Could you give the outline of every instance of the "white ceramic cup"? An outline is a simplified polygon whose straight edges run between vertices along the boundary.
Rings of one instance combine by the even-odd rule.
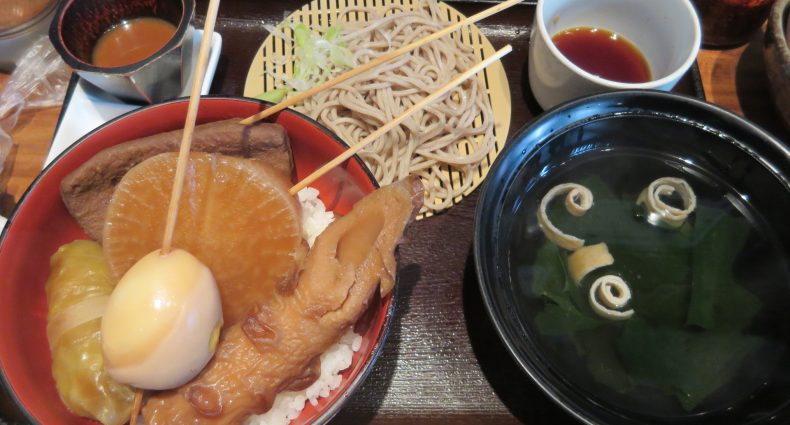
[[[587,95],[609,91],[631,89],[646,89],[671,90],[695,61],[701,42],[701,31],[698,16],[690,0],[538,0],[530,41],[529,62],[529,83],[534,96],[542,108],[549,109],[563,102]],[[573,63],[562,54],[551,40],[553,36],[563,30],[576,27],[593,27],[605,29],[625,37],[635,44],[647,60],[653,80],[645,83],[624,83],[605,79],[588,72]]]

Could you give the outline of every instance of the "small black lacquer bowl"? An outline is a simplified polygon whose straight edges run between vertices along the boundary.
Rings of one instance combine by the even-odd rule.
[[[474,249],[476,267],[485,304],[499,334],[517,363],[548,396],[580,421],[589,424],[687,424],[701,425],[790,423],[790,273],[790,149],[750,122],[705,101],[664,92],[628,91],[592,96],[567,103],[542,115],[512,138],[491,168],[476,209]],[[721,220],[738,220],[750,230],[745,240],[723,242],[710,249],[731,253],[727,243],[742,244],[734,259],[707,262],[703,269],[674,274],[686,256],[671,264],[649,264],[651,260],[629,253],[612,249],[615,263],[599,271],[609,274],[628,273],[636,280],[645,278],[640,272],[679,277],[679,281],[662,282],[652,291],[635,292],[630,305],[636,311],[632,321],[589,323],[589,317],[601,321],[588,306],[589,280],[577,287],[545,259],[564,265],[565,252],[548,242],[535,220],[540,199],[557,183],[588,182],[596,197],[588,216],[616,205],[623,220],[601,218],[606,225],[594,230],[598,237],[586,235],[588,244],[602,242],[649,252],[641,239],[635,239],[622,229],[672,237],[677,234],[639,220],[635,203],[640,190],[663,175],[688,179],[698,196],[698,206],[686,229],[705,234],[701,208],[722,207]],[[712,332],[689,324],[685,307],[677,308],[669,303],[690,303],[689,282],[699,282],[695,272],[731,277],[740,286],[722,298],[732,302],[722,325]],[[677,391],[670,391],[678,370],[688,371],[681,385],[706,385],[721,378],[703,398],[683,405]],[[643,304],[681,314],[656,324],[656,311],[639,310]],[[566,229],[583,219],[560,214]],[[620,197],[616,203],[602,194],[608,190]],[[746,345],[745,355],[731,355]],[[576,311],[588,312],[586,318],[571,314]],[[666,297],[652,303],[648,296]],[[709,254],[691,250],[693,256]],[[728,364],[721,359],[738,358]],[[668,341],[664,347],[654,341]]]
[[[194,59],[193,37],[195,30],[191,23],[195,7],[195,0],[65,0],[60,3],[50,27],[50,40],[65,62],[83,78],[107,92],[125,100],[147,103],[154,103],[179,96],[187,79],[188,62]],[[105,68],[94,66],[91,62],[92,52],[100,36],[112,27],[128,20],[142,17],[155,17],[170,22],[177,28],[174,35],[165,46],[145,60],[122,67]]]

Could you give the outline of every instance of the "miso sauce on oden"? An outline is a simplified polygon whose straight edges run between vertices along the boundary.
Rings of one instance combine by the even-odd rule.
[[[601,28],[577,27],[560,31],[552,37],[552,41],[562,54],[579,67],[590,73],[609,80],[627,83],[643,83],[651,80],[651,73],[647,62],[642,54],[635,45],[624,37]]]
[[[166,45],[176,32],[176,27],[169,22],[158,18],[144,17],[121,22],[104,33],[97,42],[92,54],[92,63],[99,67],[119,67],[129,65],[143,60],[149,57]]]

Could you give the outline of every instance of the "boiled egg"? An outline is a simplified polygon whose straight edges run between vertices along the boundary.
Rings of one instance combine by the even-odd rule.
[[[202,370],[214,354],[222,324],[222,310],[219,292],[211,271],[194,256],[183,250],[174,250],[164,255],[157,250],[140,259],[121,279],[111,295],[101,323],[102,347],[106,368],[112,379],[145,390],[159,390],[175,388],[189,381]]]

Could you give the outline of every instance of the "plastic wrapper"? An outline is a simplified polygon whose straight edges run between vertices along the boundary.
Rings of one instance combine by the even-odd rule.
[[[35,42],[21,59],[0,93],[0,171],[1,173],[6,159],[12,145],[11,132],[16,125],[19,115],[23,110],[56,106],[61,104],[66,91],[71,73],[70,69],[61,59],[46,36],[42,36]]]
[[[65,405],[75,414],[95,419],[106,425],[120,425],[128,421],[134,396],[132,388],[113,381],[104,367],[101,345],[101,302],[106,300],[112,292],[115,283],[105,262],[101,246],[92,241],[79,240],[63,246],[51,257],[51,274],[46,284],[46,292],[49,309],[47,331],[52,357],[52,371],[58,392]]]

